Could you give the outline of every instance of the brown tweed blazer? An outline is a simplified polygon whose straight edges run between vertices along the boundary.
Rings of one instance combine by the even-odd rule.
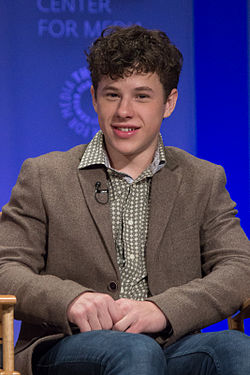
[[[0,227],[0,292],[17,295],[16,318],[23,321],[19,339],[16,348],[16,368],[24,375],[31,375],[31,360],[32,352],[39,342],[49,345],[64,335],[71,335],[72,331],[66,317],[67,306],[77,296],[88,289],[109,294],[116,299],[119,295],[120,279],[112,233],[109,205],[102,205],[94,199],[95,182],[100,181],[104,189],[106,185],[106,171],[100,166],[78,171],[78,165],[86,146],[80,145],[66,152],[55,152],[25,161],[16,185],[13,189],[10,202],[4,207]],[[149,230],[146,254],[149,287],[152,295],[149,299],[158,305],[171,322],[174,332],[171,338],[165,339],[159,336],[163,344],[168,345],[184,335],[223,319],[236,311],[250,291],[250,249],[248,240],[240,227],[239,219],[235,217],[235,206],[225,188],[225,176],[222,168],[197,158],[177,148],[166,147],[167,164],[153,178],[152,182]],[[117,283],[117,289],[110,289],[110,282]]]

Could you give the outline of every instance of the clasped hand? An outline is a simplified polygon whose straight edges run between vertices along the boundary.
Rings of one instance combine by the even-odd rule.
[[[69,306],[67,312],[68,320],[78,326],[81,332],[85,332],[95,330],[113,330],[134,333],[152,333],[161,331],[166,327],[167,319],[161,310],[153,303],[149,301],[138,301],[122,298],[116,301],[110,296],[106,294],[91,292],[86,292],[75,299]]]

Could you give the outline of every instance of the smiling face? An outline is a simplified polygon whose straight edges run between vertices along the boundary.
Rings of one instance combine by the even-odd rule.
[[[126,160],[130,161],[135,159],[139,162],[143,160],[143,164],[149,165],[151,162],[158,143],[158,136],[163,118],[170,116],[175,106],[177,98],[177,90],[173,89],[165,103],[164,98],[164,94],[163,87],[156,73],[143,73],[139,74],[133,74],[127,77],[119,78],[114,80],[107,76],[102,77],[98,85],[96,94],[92,86],[91,90],[94,108],[97,113],[100,127],[104,135],[106,147],[113,167],[116,169],[120,162]]]

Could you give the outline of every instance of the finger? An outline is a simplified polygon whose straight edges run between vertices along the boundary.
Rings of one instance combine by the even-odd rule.
[[[113,325],[113,321],[107,308],[106,310],[102,310],[98,312],[98,316],[99,322],[101,326],[101,329],[105,330],[109,330],[112,329]]]
[[[136,323],[132,323],[125,332],[130,333],[142,333],[143,331],[141,327],[139,327],[141,326],[137,324],[137,321]]]
[[[91,330],[91,331],[96,330],[100,330],[102,329],[102,325],[101,325],[99,320],[97,314],[92,313],[90,314],[89,314],[87,318],[89,326],[90,326]]]
[[[134,323],[134,319],[132,315],[130,314],[128,314],[120,320],[113,326],[113,330],[124,332],[127,331],[130,326]]]
[[[100,324],[100,329],[111,329],[113,326],[113,320],[111,315],[109,311],[109,305],[112,311],[112,305],[114,305],[114,299],[107,295],[102,294],[104,295],[99,294],[95,302],[96,314],[97,315],[96,319],[98,319],[98,323]]]
[[[76,321],[76,323],[80,330],[80,332],[87,332],[91,331],[91,328],[87,320],[86,321],[85,319],[80,321],[77,323]]]
[[[108,306],[108,312],[112,320],[113,324],[114,325],[123,318],[124,318],[125,314],[122,309],[119,305],[115,303],[117,301],[114,301],[114,303],[110,303]]]

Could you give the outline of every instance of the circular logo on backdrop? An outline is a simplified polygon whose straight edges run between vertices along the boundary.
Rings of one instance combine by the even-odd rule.
[[[93,137],[99,129],[97,116],[93,109],[90,92],[91,83],[90,74],[86,67],[82,67],[71,74],[69,78],[64,83],[59,98],[59,104],[62,116],[67,122],[68,127],[73,130],[77,134],[85,138],[89,139]]]

